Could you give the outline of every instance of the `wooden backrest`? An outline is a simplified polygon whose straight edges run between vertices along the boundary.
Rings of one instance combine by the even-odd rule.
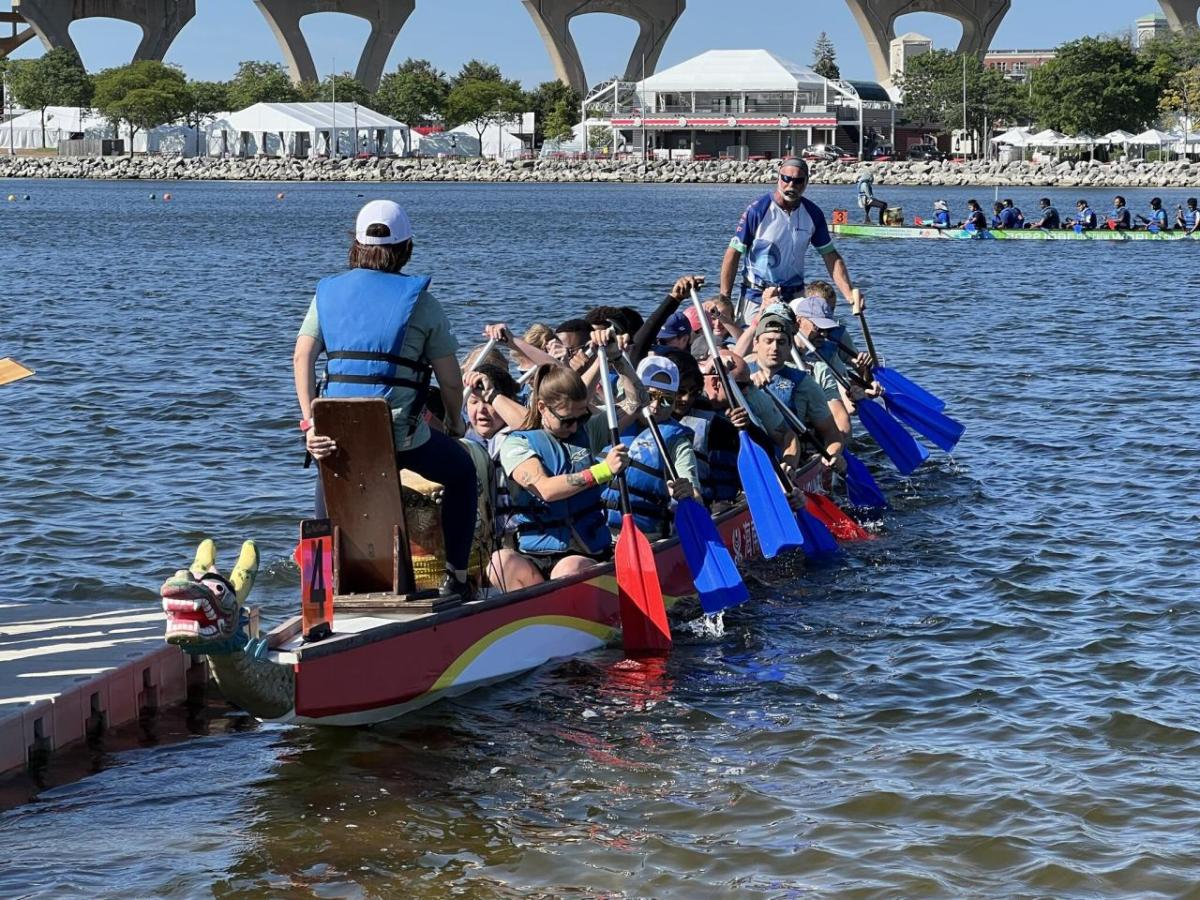
[[[404,511],[395,456],[391,412],[387,402],[383,398],[321,399],[314,401],[312,410],[315,431],[333,438],[338,450],[319,464],[328,516],[337,530],[335,553],[335,591],[338,596],[373,592],[406,593],[412,590],[411,562],[408,554]],[[395,554],[397,543],[402,552]]]

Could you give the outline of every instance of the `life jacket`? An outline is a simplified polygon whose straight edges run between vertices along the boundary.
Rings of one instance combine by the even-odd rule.
[[[948,227],[951,225],[949,212],[944,210],[939,210],[934,212],[933,221],[933,227]]]
[[[317,315],[327,358],[325,397],[390,397],[394,387],[409,387],[417,394],[408,411],[410,432],[422,414],[432,375],[432,368],[428,361],[401,356],[408,325],[419,297],[432,281],[430,277],[388,273],[356,267],[348,272],[320,280],[316,292]]]
[[[650,429],[645,428],[628,442],[630,464],[625,477],[631,507],[635,520],[642,531],[660,535],[668,534],[673,517],[670,507],[671,500],[666,484],[662,458]],[[622,520],[619,487],[611,483],[604,488],[602,497],[606,508],[610,528],[619,528]],[[667,449],[680,436],[692,441],[692,430],[674,421],[670,420],[658,426]]]
[[[807,377],[807,373],[796,369],[791,366],[785,365],[774,374],[764,388],[780,400],[790,409],[792,396],[797,386]],[[751,371],[755,371],[758,367],[752,364]]]
[[[705,503],[734,500],[737,496],[740,486],[737,470],[737,453],[731,449],[714,451],[710,446],[711,433],[716,413],[710,410],[694,410],[680,420],[680,424],[693,432],[692,442],[697,461],[698,474]]]
[[[507,429],[502,430],[488,439],[484,439],[472,429],[468,433],[465,441],[483,450],[492,469],[490,483],[492,490],[490,501],[495,533],[502,534],[515,530],[515,525],[512,520],[513,516],[512,499],[508,478],[500,462],[499,451],[503,441],[510,433]],[[480,485],[485,484],[484,478],[480,477]]]
[[[1097,220],[1096,213],[1089,207],[1081,211],[1076,221],[1084,230],[1091,230],[1097,228]]]
[[[611,535],[607,527],[600,487],[596,485],[564,500],[546,502],[527,490],[511,498],[519,552],[548,555],[574,552],[573,534],[577,536],[589,553],[599,554],[611,547]],[[511,433],[524,436],[540,462],[552,477],[582,471],[590,466],[592,462],[586,431],[579,429],[565,441],[561,441],[542,429]]]

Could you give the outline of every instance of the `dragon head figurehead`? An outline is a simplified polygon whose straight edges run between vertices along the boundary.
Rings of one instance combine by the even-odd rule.
[[[244,541],[238,560],[228,578],[222,575],[215,566],[216,548],[213,540],[207,539],[200,544],[190,568],[178,571],[163,584],[160,592],[167,621],[165,639],[190,653],[207,655],[236,652],[244,649],[248,639],[245,602],[254,584],[259,564],[257,549],[253,541]]]

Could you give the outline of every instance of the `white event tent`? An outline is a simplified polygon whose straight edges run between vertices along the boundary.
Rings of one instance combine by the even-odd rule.
[[[505,125],[489,124],[483,129],[481,145],[479,131],[475,123],[467,123],[447,131],[439,131],[423,135],[413,131],[411,151],[425,157],[450,156],[481,156],[499,159],[519,157],[529,148],[519,134],[532,134],[534,126],[534,113],[527,111]]]
[[[332,146],[339,155],[353,155],[363,151],[378,155],[390,154],[405,155],[411,148],[410,130],[407,125],[359,104],[338,102],[290,103],[267,103],[263,102],[224,116],[226,133],[224,151],[232,155],[249,156],[257,155],[306,157],[328,155]]]
[[[55,150],[61,141],[77,136],[85,138],[119,138],[129,142],[128,129],[123,127],[115,134],[111,121],[87,108],[52,106],[45,110],[45,149]],[[133,150],[138,153],[144,153],[192,156],[196,154],[196,129],[181,125],[163,125],[148,131],[139,129],[134,135]],[[0,150],[30,150],[43,148],[42,113],[38,110],[32,110],[16,116],[0,125]]]

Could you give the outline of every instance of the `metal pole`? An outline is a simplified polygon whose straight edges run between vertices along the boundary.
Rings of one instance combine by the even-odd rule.
[[[331,61],[332,112],[332,131],[331,136],[333,145],[330,151],[330,160],[335,159],[338,145],[336,122],[336,60],[334,57]]]
[[[352,103],[354,122],[354,155],[357,159],[359,151],[359,134],[357,114],[357,103],[355,99]]]
[[[965,53],[963,59],[962,95],[963,115],[963,140],[967,140],[967,58]]]
[[[11,84],[7,78],[7,68],[5,71],[5,83],[4,87],[5,101],[8,108],[10,123],[10,155],[15,156],[15,125],[14,104],[11,92]]]

